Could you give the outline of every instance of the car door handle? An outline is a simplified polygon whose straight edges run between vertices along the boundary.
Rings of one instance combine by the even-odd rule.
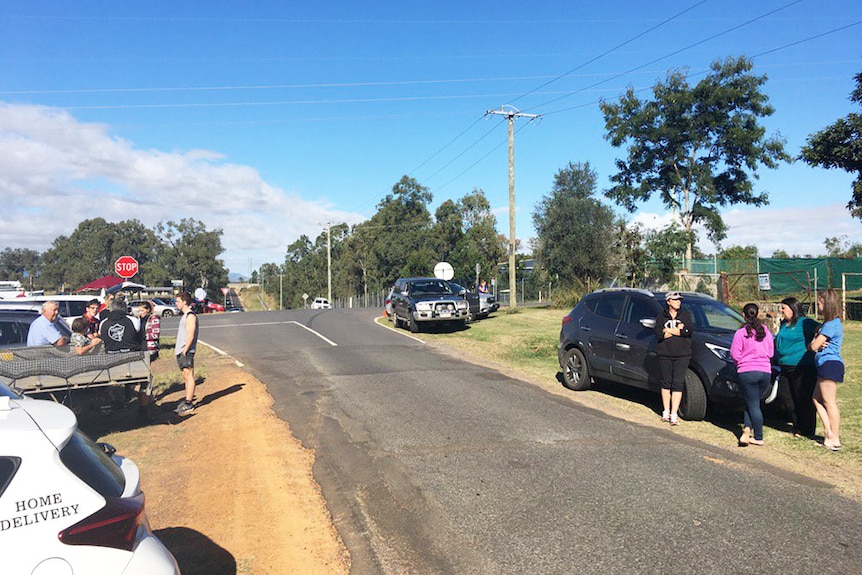
[[[624,334],[616,333],[615,332],[615,337],[619,339],[628,339],[628,336]]]
[[[622,351],[629,351],[631,346],[627,344],[617,343],[616,348]]]

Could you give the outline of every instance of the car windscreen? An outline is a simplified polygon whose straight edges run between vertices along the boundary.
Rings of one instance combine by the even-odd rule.
[[[125,489],[125,476],[117,464],[96,444],[80,431],[76,431],[60,452],[60,459],[67,468],[80,479],[104,497],[120,497]]]
[[[448,282],[441,280],[429,280],[427,281],[421,281],[413,282],[411,286],[410,293],[413,296],[438,295],[450,295],[453,293]]]

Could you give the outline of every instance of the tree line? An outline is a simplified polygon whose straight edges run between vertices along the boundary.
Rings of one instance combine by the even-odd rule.
[[[207,230],[203,222],[192,219],[161,222],[151,229],[134,219],[113,223],[99,217],[82,221],[70,235],[57,237],[43,253],[24,248],[5,248],[0,254],[0,278],[7,280],[19,280],[28,290],[71,291],[105,275],[113,275],[115,262],[121,255],[133,256],[139,262],[139,271],[132,281],[154,287],[171,286],[172,280],[181,280],[188,289],[198,286],[211,289],[227,286],[228,272],[219,256],[224,251],[221,241],[223,230]]]

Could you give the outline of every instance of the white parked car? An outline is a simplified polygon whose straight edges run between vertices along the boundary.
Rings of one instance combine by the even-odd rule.
[[[157,297],[146,300],[139,299],[128,301],[127,305],[131,313],[137,308],[142,301],[150,301],[153,306],[153,312],[160,317],[170,317],[179,315],[179,310],[170,298],[159,298]]]
[[[77,429],[77,421],[73,412],[59,403],[18,396],[6,387],[0,384],[0,547],[2,551],[2,572],[13,574],[47,574],[51,573],[117,575],[179,575],[180,571],[174,557],[152,533],[144,508],[144,496],[140,489],[140,471],[131,460],[118,456],[109,445],[95,443]]]
[[[328,299],[320,297],[315,298],[311,305],[311,309],[331,309],[331,304]]]

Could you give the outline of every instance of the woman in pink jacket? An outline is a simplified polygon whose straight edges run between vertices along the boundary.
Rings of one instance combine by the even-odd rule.
[[[744,425],[739,441],[740,446],[752,445],[764,446],[763,435],[763,417],[760,405],[761,398],[768,388],[771,378],[771,360],[774,351],[772,335],[759,318],[759,308],[755,303],[748,303],[743,308],[744,325],[734,334],[730,352],[737,369],[739,386],[745,400]]]

